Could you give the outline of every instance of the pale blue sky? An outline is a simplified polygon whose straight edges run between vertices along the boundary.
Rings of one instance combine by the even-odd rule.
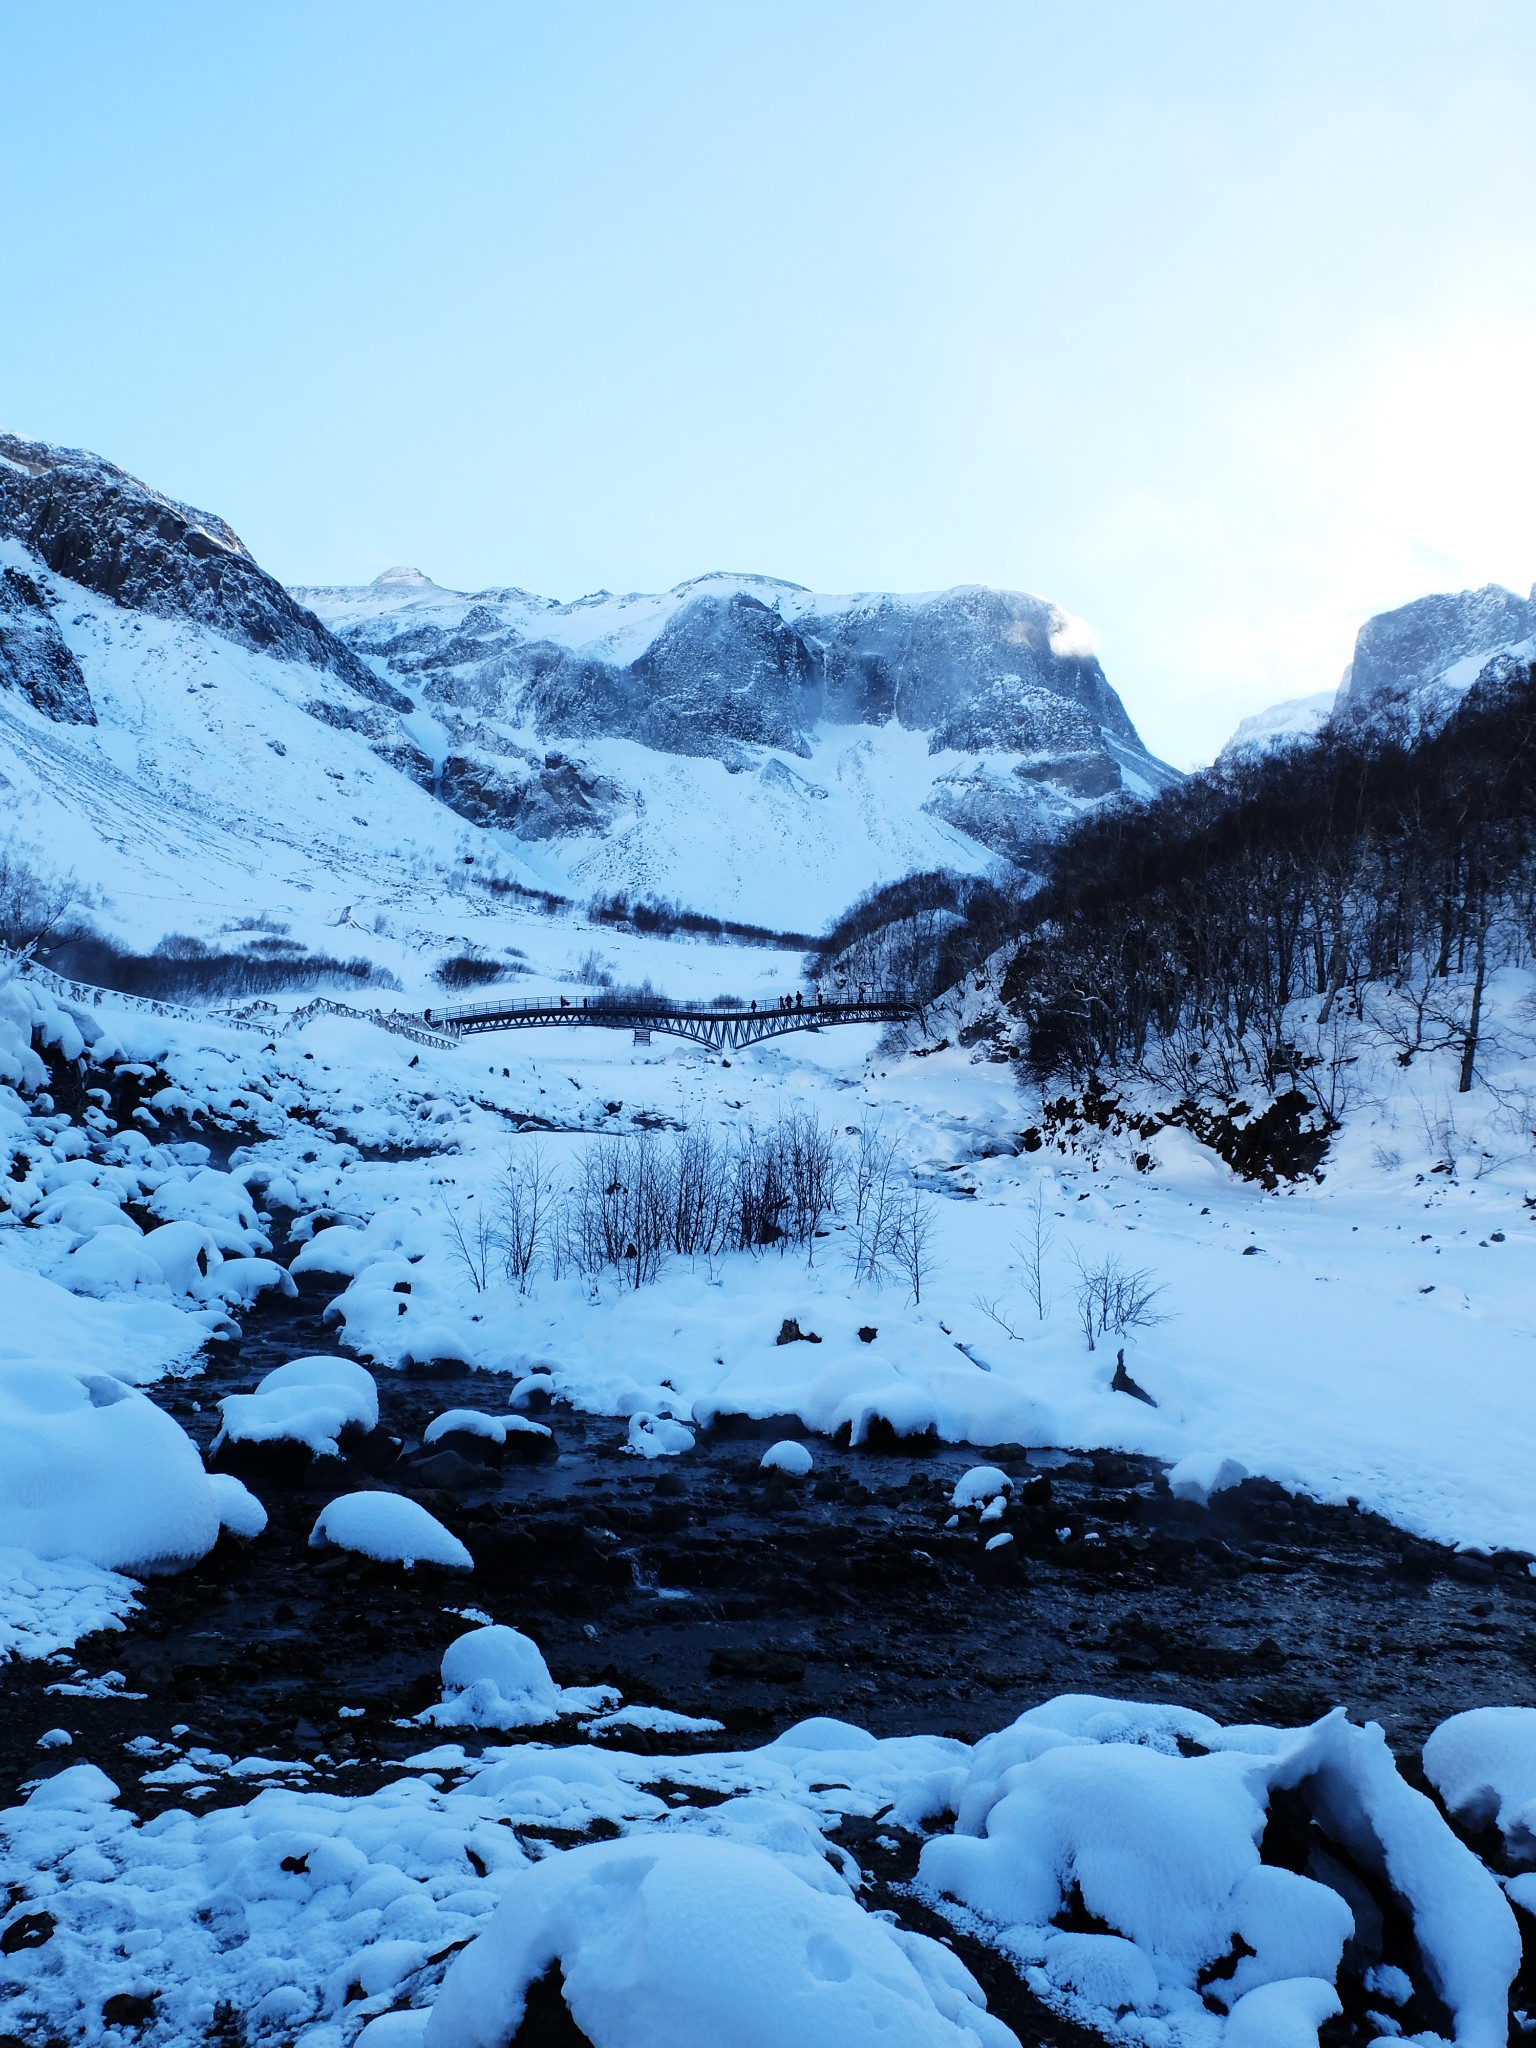
[[[1360,617],[1430,589],[1536,577],[1536,6],[1529,0],[1068,4],[540,0],[540,4],[136,0],[0,0],[5,307],[0,312],[0,418],[20,432],[97,449],[169,491],[221,512],[285,581],[360,580],[401,561],[461,587],[513,582],[554,595],[665,586],[711,568],[761,569],[828,591],[987,582],[1039,590],[1091,622],[1108,672],[1150,743],[1183,765],[1211,752],[1246,711],[1335,682]]]

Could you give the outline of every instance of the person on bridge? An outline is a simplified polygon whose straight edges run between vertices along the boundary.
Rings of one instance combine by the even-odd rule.
[[[797,1011],[803,1008],[803,992],[796,990],[794,997],[794,1006]]]
[[[569,1000],[562,995],[559,1000],[560,1007],[563,1009],[570,1007]]]

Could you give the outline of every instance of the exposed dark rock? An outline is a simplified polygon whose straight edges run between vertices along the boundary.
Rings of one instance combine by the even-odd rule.
[[[16,569],[0,569],[0,687],[18,691],[35,709],[56,722],[94,725],[97,717],[85,679],[74,656],[55,623],[49,601],[35,580]]]
[[[164,618],[192,620],[260,652],[324,669],[368,698],[405,710],[409,701],[378,676],[256,563],[232,529],[216,516],[173,501],[95,455],[0,434],[0,533],[18,539],[48,570],[118,604]]]
[[[1408,705],[1433,716],[1441,707],[1425,699],[1438,679],[1454,664],[1476,655],[1490,657],[1536,634],[1536,592],[1529,600],[1495,584],[1480,589],[1431,595],[1370,619],[1359,629],[1352,662],[1341,686],[1335,715],[1345,718],[1367,716],[1394,705]]]

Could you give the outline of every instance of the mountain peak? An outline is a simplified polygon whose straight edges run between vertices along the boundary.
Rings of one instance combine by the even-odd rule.
[[[417,567],[399,565],[388,568],[375,577],[368,588],[382,592],[396,591],[402,593],[413,591],[425,593],[434,593],[443,589]]]

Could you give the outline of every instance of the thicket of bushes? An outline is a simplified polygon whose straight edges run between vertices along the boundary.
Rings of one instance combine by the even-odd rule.
[[[702,1126],[664,1136],[647,1130],[595,1140],[581,1153],[569,1178],[561,1179],[538,1140],[520,1141],[490,1202],[449,1208],[450,1224],[461,1259],[477,1289],[499,1275],[526,1291],[538,1272],[612,1273],[634,1287],[654,1279],[670,1256],[710,1262],[729,1251],[803,1250],[809,1257],[840,1221],[848,1264],[861,1282],[899,1273],[919,1300],[928,1267],[929,1219],[924,1198],[879,1130],[866,1124],[848,1141],[825,1129],[814,1114],[796,1111],[763,1130],[749,1127],[726,1136]]]

